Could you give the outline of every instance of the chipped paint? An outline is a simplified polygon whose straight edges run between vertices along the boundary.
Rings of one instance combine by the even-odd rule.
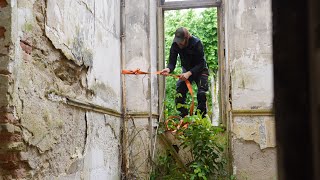
[[[231,111],[247,112],[243,114],[239,113],[230,115],[231,151],[233,162],[233,172],[238,179],[262,179],[260,178],[269,179],[276,178],[276,155],[275,124],[273,114],[271,113],[258,114],[253,113],[264,110],[272,113],[273,101],[273,77],[271,27],[271,0],[254,1],[240,0],[227,0],[225,10],[226,33],[227,57],[230,64],[231,94]]]
[[[84,173],[95,180],[102,173],[106,179],[120,179],[120,116],[115,117],[99,112],[92,112],[88,109],[83,109],[66,104],[67,98],[75,98],[94,103],[101,102],[100,104],[111,108],[116,112],[120,111],[120,40],[119,19],[121,15],[101,18],[108,18],[109,24],[104,26],[94,15],[100,16],[96,11],[93,1],[37,0],[29,1],[19,0],[17,9],[13,15],[17,17],[17,26],[14,33],[19,35],[14,56],[15,61],[13,74],[15,85],[14,93],[10,100],[17,106],[17,116],[21,122],[22,134],[27,146],[22,154],[23,159],[27,162],[30,167],[26,172],[28,179],[54,179],[83,178]],[[110,7],[105,7],[112,14],[118,14]],[[20,41],[28,45],[28,49],[20,46]],[[106,31],[105,27],[110,26],[115,32]],[[98,159],[99,166],[86,162],[93,162]],[[119,1],[114,1],[114,6],[119,5]],[[111,68],[113,75],[105,69]],[[94,33],[99,32],[100,36]]]
[[[274,121],[272,117],[262,117],[264,116],[258,117],[249,117],[245,116],[243,117],[234,117],[234,121],[232,124],[232,128],[231,130],[233,134],[233,138],[246,140],[249,141],[251,140],[255,142],[259,145],[261,149],[263,149],[271,147],[275,147],[275,139],[273,135],[275,134],[274,129],[275,131],[275,125]]]
[[[97,0],[77,0],[73,1],[65,0],[15,0],[8,3],[16,9],[5,17],[12,20],[12,29],[6,27],[4,34],[6,42],[13,43],[12,47],[0,49],[0,53],[9,54],[13,62],[11,71],[5,75],[6,84],[0,86],[8,89],[8,84],[12,85],[8,96],[0,97],[9,102],[15,107],[16,118],[21,122],[21,131],[24,141],[14,145],[18,148],[26,168],[21,170],[26,173],[26,179],[121,179],[121,140],[124,130],[139,134],[130,139],[130,147],[126,147],[130,153],[130,166],[133,177],[142,177],[146,179],[151,168],[149,158],[152,137],[150,124],[157,119],[147,118],[147,114],[158,114],[157,84],[155,75],[152,82],[149,76],[136,78],[128,87],[138,87],[130,90],[127,97],[132,104],[127,107],[129,112],[145,113],[144,117],[136,116],[130,129],[120,129],[122,117],[121,112],[122,92],[120,71],[123,66],[135,62],[134,66],[149,70],[156,70],[157,60],[157,45],[150,42],[150,35],[154,41],[157,37],[156,28],[156,3],[148,1],[144,1],[140,3],[128,2],[133,4],[122,15],[127,18],[138,17],[135,21],[126,23],[123,35],[120,35],[120,0],[113,1]],[[90,108],[90,106],[73,106],[68,103],[72,98],[117,113],[108,113]],[[11,35],[15,42],[6,41]],[[149,14],[153,12],[152,22]],[[132,96],[136,91],[140,94]],[[149,32],[152,26],[154,32]]]

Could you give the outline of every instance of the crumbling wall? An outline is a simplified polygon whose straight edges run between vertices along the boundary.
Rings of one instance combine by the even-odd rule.
[[[149,179],[149,176],[151,168],[151,158],[153,152],[154,134],[154,125],[158,118],[158,84],[156,75],[140,75],[138,76],[125,76],[125,82],[124,91],[126,95],[125,100],[126,113],[125,124],[127,131],[127,144],[125,149],[124,156],[127,156],[124,172],[129,179]],[[139,68],[143,71],[153,72],[157,71],[157,43],[156,39],[157,35],[156,12],[157,12],[156,1],[149,0],[139,1],[139,2],[127,0],[123,3],[125,15],[124,13],[124,39],[123,43],[124,51],[124,69],[135,69]]]
[[[12,95],[14,91],[13,86],[15,82],[14,79],[15,78],[13,64],[15,60],[15,46],[12,40],[17,36],[12,32],[16,29],[14,28],[15,20],[11,15],[15,10],[14,8],[15,4],[11,1],[4,0],[0,0],[0,176],[0,180],[4,177],[13,178],[20,178],[25,176],[25,169],[28,168],[28,163],[21,157],[20,152],[26,149],[25,144],[22,138],[23,134],[20,121],[18,115],[17,117],[16,109],[12,102]]]
[[[274,115],[272,109],[273,94],[272,59],[272,43],[271,0],[252,1],[242,0],[226,0],[224,3],[225,14],[226,58],[229,62],[230,82],[230,96],[231,110],[229,116],[229,120],[231,135],[231,152],[233,163],[233,173],[240,179],[274,179],[277,177],[276,164],[276,159],[274,119]]]
[[[1,131],[0,136],[8,138],[8,143],[1,144],[0,169],[3,178],[13,178],[24,177],[28,179],[49,179],[53,178],[68,179],[120,179],[121,171],[120,139],[121,105],[121,95],[120,72],[121,68],[120,43],[120,1],[89,0],[10,0],[1,0],[0,5],[0,56],[1,60],[0,79],[1,83],[0,88],[1,100],[0,119]]]

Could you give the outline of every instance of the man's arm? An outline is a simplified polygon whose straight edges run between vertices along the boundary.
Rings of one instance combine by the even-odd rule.
[[[193,74],[194,74],[199,72],[204,69],[206,64],[205,62],[204,53],[203,46],[201,41],[199,41],[196,45],[195,49],[196,48],[197,59],[200,61],[199,64],[198,64],[189,71]]]

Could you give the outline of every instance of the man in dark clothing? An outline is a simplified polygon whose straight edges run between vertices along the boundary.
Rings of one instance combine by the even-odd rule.
[[[178,103],[185,104],[186,94],[188,91],[187,87],[184,81],[188,79],[191,83],[194,81],[198,88],[197,98],[198,102],[198,108],[203,116],[205,116],[207,112],[206,101],[206,93],[208,90],[208,76],[209,74],[206,61],[204,56],[204,52],[202,42],[196,37],[191,35],[186,28],[181,27],[176,30],[174,39],[170,49],[169,63],[166,68],[161,71],[161,74],[166,75],[174,71],[176,65],[177,59],[178,54],[180,56],[183,73],[180,76],[180,78],[176,85],[176,89],[177,93],[181,93],[182,96],[178,96],[175,100],[177,106]],[[179,107],[181,108],[177,108],[180,112],[180,116],[183,117],[188,114],[188,110],[183,106]]]

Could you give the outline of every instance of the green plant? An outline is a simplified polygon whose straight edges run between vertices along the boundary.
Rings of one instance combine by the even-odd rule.
[[[196,180],[203,179],[226,179],[227,175],[225,168],[226,163],[226,159],[224,150],[226,145],[226,140],[223,129],[219,127],[212,126],[208,118],[203,118],[199,113],[196,115],[184,117],[184,122],[188,122],[189,124],[188,128],[178,128],[176,133],[176,137],[179,142],[179,147],[181,148],[190,150],[192,158],[192,161],[186,164],[187,172],[183,172],[178,168],[172,158],[164,157],[163,156],[158,160],[158,164],[155,173],[154,172],[155,177],[161,177],[163,179],[168,178],[177,179],[176,175],[179,174],[179,179],[192,179]],[[175,173],[171,172],[174,168]],[[159,131],[163,133],[164,129]],[[176,119],[176,123],[180,120]],[[162,168],[167,166],[167,169]],[[165,128],[164,125],[160,127]],[[173,129],[172,125],[170,128]],[[165,164],[167,163],[171,165]]]
[[[154,166],[155,167],[150,177],[150,180],[174,180],[185,179],[184,176],[183,171],[178,167],[174,161],[173,157],[167,152],[167,154],[161,155],[158,156]]]
[[[188,128],[182,130],[182,133],[177,133],[179,134],[177,137],[181,143],[181,146],[184,148],[189,147],[193,156],[194,160],[189,166],[190,170],[189,175],[191,179],[206,179],[212,176],[219,177],[227,175],[224,168],[226,162],[224,156],[224,148],[225,144],[223,142],[219,142],[218,135],[222,133],[223,129],[219,127],[212,126],[210,121],[206,118],[202,118],[198,113],[197,115],[191,116],[188,121],[192,120]]]

